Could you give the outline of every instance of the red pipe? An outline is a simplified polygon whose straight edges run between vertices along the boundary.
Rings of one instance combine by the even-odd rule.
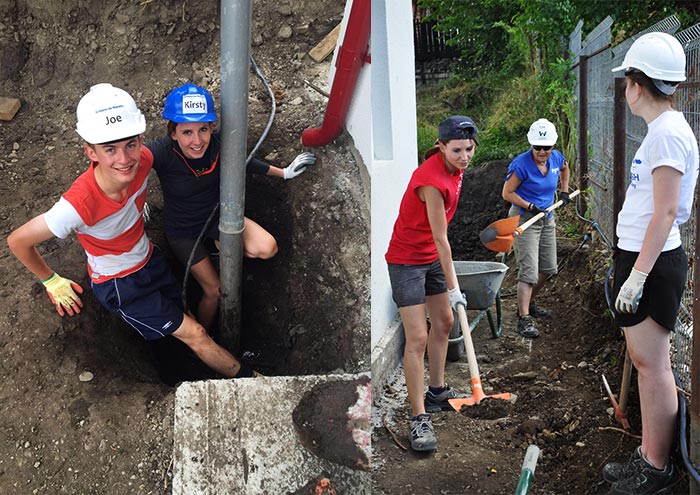
[[[343,128],[359,74],[368,53],[371,21],[371,13],[370,0],[353,0],[344,38],[336,60],[336,71],[322,127],[303,130],[302,136],[302,145],[310,147],[318,147],[328,144],[338,136]]]

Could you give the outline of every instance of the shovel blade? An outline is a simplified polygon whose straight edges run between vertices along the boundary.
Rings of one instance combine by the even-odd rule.
[[[478,403],[476,401],[473,397],[465,397],[467,398],[462,398],[448,399],[448,401],[452,407],[455,411],[460,412],[463,406],[472,406]]]
[[[449,404],[458,412],[460,412],[463,406],[471,406],[479,404],[485,399],[500,399],[510,401],[511,399],[511,393],[499,393],[501,394],[486,395],[479,399],[472,397],[448,399]]]
[[[514,216],[493,222],[482,231],[479,236],[482,243],[487,249],[498,252],[510,252],[514,239],[513,233],[517,230],[520,216]]]

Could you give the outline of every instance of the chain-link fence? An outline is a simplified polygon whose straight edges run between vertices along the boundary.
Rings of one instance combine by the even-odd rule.
[[[593,30],[585,39],[581,39],[582,22],[570,36],[569,50],[573,61],[572,74],[576,79],[579,112],[578,116],[579,144],[576,170],[582,173],[578,179],[587,190],[586,199],[588,218],[597,223],[600,230],[610,243],[614,238],[615,213],[621,204],[623,191],[628,186],[630,162],[646,133],[647,127],[643,119],[629,113],[619,89],[616,97],[616,75],[611,72],[612,68],[621,65],[624,56],[635,39],[648,32],[660,31],[675,35],[685,48],[687,80],[678,86],[674,106],[685,115],[696,136],[700,136],[700,24],[679,32],[680,23],[675,16],[671,16],[615,46],[611,47],[611,33],[612,19],[608,18]],[[694,205],[694,210],[689,221],[681,227],[683,244],[690,261],[690,269],[674,336],[672,361],[675,372],[685,390],[689,391],[691,380],[693,318],[693,269],[695,257],[695,229],[698,222],[698,205]],[[616,160],[624,162],[624,189],[615,186]],[[622,119],[615,117],[625,111]],[[621,164],[616,168],[621,171]]]

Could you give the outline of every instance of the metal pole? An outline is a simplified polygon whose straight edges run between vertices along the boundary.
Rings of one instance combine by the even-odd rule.
[[[616,232],[617,218],[623,204],[625,197],[626,153],[626,112],[627,106],[625,94],[625,78],[615,78],[614,83],[613,129],[613,245],[617,245],[617,236]]]
[[[240,343],[241,301],[242,237],[244,224],[245,187],[249,78],[250,36],[252,0],[221,0],[221,142],[220,164],[221,168],[219,232],[220,236],[220,261],[221,297],[220,310],[221,330],[220,339],[223,346],[236,352]]]
[[[588,57],[584,55],[580,57],[579,62],[579,148],[578,152],[579,158],[579,189],[586,192],[588,185],[588,98]],[[582,211],[586,211],[587,206],[585,200],[584,195],[581,196],[579,205]]]

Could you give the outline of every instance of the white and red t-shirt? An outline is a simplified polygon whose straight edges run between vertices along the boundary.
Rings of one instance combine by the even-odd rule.
[[[111,199],[101,190],[94,176],[95,163],[85,172],[79,176],[69,189],[49,211],[45,213],[45,220],[52,233],[59,238],[65,238],[74,231],[87,256],[88,272],[93,282],[99,283],[136,272],[147,263],[152,252],[152,246],[145,232],[142,213],[146,197],[148,175],[153,163],[153,155],[146,147],[142,147],[140,163],[135,179],[129,186],[126,198],[120,202]]]
[[[452,174],[447,171],[441,153],[435,153],[421,164],[413,173],[400,205],[398,218],[395,223],[393,232],[385,258],[388,263],[417,265],[432,263],[438,259],[438,254],[428,217],[426,204],[419,198],[417,188],[424,186],[432,186],[439,190],[444,200],[446,220],[448,224],[452,219],[456,210],[462,186],[463,170],[459,170]]]

